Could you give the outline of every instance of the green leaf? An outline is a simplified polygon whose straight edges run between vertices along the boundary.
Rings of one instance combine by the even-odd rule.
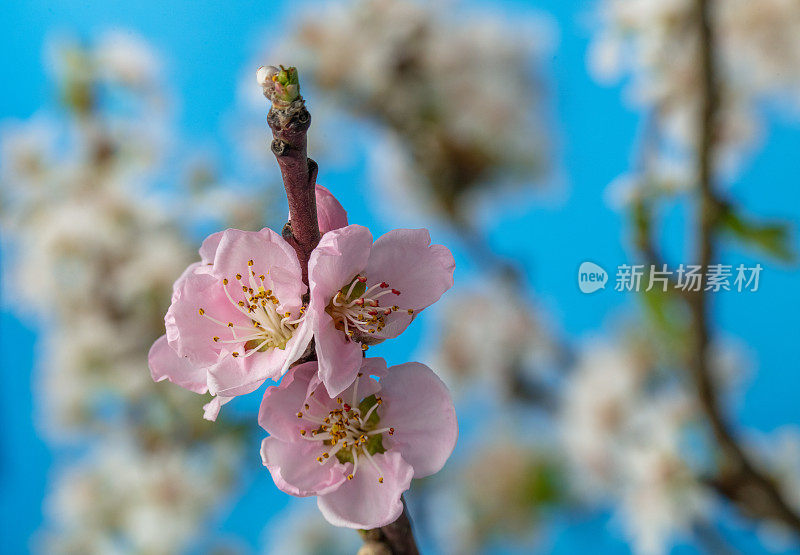
[[[723,230],[744,243],[757,248],[779,260],[792,263],[796,258],[796,254],[791,246],[792,226],[789,222],[758,222],[736,213],[732,207],[728,206],[722,209],[719,220],[719,224]]]

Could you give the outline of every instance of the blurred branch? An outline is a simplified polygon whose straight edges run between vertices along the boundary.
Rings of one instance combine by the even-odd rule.
[[[739,444],[722,413],[711,370],[710,357],[711,332],[709,323],[710,297],[701,289],[688,298],[693,332],[689,368],[697,393],[700,406],[707,419],[724,458],[721,462],[720,475],[709,481],[717,492],[740,506],[749,515],[777,519],[800,535],[800,516],[790,507],[776,483],[760,471]],[[697,0],[699,43],[699,66],[701,73],[701,107],[697,167],[699,191],[698,211],[698,263],[705,268],[716,258],[715,238],[720,214],[720,204],[713,186],[713,176],[715,129],[719,108],[719,94],[715,62],[715,38],[712,20],[712,0]]]

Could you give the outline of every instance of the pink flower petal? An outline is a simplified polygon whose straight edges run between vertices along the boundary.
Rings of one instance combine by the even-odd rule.
[[[201,271],[201,263],[196,262],[189,265],[174,283],[173,285],[172,302],[174,302],[177,296],[181,294],[180,292],[189,276],[193,275]]]
[[[399,450],[403,457],[414,469],[414,478],[421,478],[438,472],[443,466],[453,450],[458,436],[458,429],[455,411],[449,391],[446,386],[431,369],[421,363],[411,362],[389,368],[387,375],[380,380],[383,402],[380,425],[395,427],[394,435],[384,435],[385,443],[392,451]]]
[[[218,363],[208,368],[208,380],[209,392],[214,395],[231,396],[244,395],[256,390],[269,378],[278,379],[285,359],[285,351],[274,349],[263,352],[257,352],[246,358],[242,356],[233,357],[228,349],[222,349]]]
[[[162,335],[152,346],[149,352],[148,359],[151,375],[154,381],[159,382],[165,379],[181,387],[197,393],[203,393],[207,392],[206,378],[207,374],[205,368],[191,364],[186,358],[181,357],[169,346],[166,336]]]
[[[311,299],[307,313],[315,334],[316,350],[320,366],[320,375],[330,395],[334,397],[352,383],[361,364],[362,354],[360,345],[349,340],[343,331],[337,330],[326,308],[335,294],[344,286],[349,284],[363,268],[367,261],[372,241],[371,233],[364,226],[350,225],[344,228],[332,231],[325,234],[316,249],[312,252],[309,263],[309,278],[311,293]]]
[[[287,343],[285,349],[272,349],[262,352],[257,352],[244,356],[232,357],[228,349],[224,349],[217,364],[208,369],[208,385],[211,393],[217,395],[235,396],[250,393],[259,387],[268,379],[278,380],[295,361],[303,355],[310,342],[312,335],[311,325],[305,319],[295,331]]]
[[[306,287],[301,280],[301,269],[294,249],[280,236],[267,227],[258,232],[250,232],[233,229],[226,230],[221,239],[215,255],[213,274],[220,279],[225,278],[233,281],[236,274],[241,274],[245,285],[249,284],[249,272],[255,272],[256,276],[265,275],[264,288],[272,290],[280,302],[280,312],[296,310],[301,304],[301,297],[306,291]],[[252,259],[253,265],[248,264]]]
[[[316,201],[318,220],[320,231],[323,235],[329,231],[341,228],[348,225],[347,212],[333,195],[324,187],[320,185],[316,185]]]
[[[381,378],[387,375],[388,371],[386,360],[380,357],[372,357],[368,358],[364,358],[360,372],[367,376],[373,376]]]
[[[330,460],[323,465],[317,462],[316,458],[320,456],[325,447],[321,442],[294,441],[290,442],[283,441],[275,437],[268,437],[263,440],[261,450],[262,462],[268,469],[278,488],[289,494],[302,497],[314,495],[323,495],[338,488],[346,479],[344,472],[344,465],[335,460]]]
[[[215,396],[211,401],[203,406],[204,412],[203,418],[209,421],[215,421],[217,418],[219,413],[222,406],[230,401],[234,397]]]
[[[181,285],[173,294],[173,301],[165,317],[166,335],[170,345],[181,357],[185,357],[194,365],[207,367],[216,364],[219,358],[219,348],[211,339],[222,334],[224,327],[199,314],[200,307],[209,315],[221,321],[240,322],[244,316],[234,308],[226,297],[218,279],[212,275],[195,273],[186,276]]]
[[[327,314],[311,313],[309,310],[312,325],[315,329],[315,346],[319,364],[319,375],[327,390],[328,394],[333,398],[353,383],[361,365],[363,357],[363,353],[360,344],[348,339],[344,333],[335,328],[332,318]]]
[[[349,226],[326,233],[312,253],[309,262],[309,278],[311,289],[312,304],[317,300],[323,311],[338,290],[352,281],[354,277],[364,269],[368,260],[372,243],[372,235],[366,227],[354,225]]]
[[[353,480],[346,480],[335,490],[317,497],[318,506],[326,520],[335,526],[362,529],[372,529],[387,525],[399,517],[403,509],[401,494],[409,488],[413,473],[411,466],[405,462],[398,452],[386,452],[388,453],[372,455],[374,460],[380,468],[381,474],[366,460],[359,460],[358,468]],[[384,477],[383,483],[378,482],[379,475]]]
[[[368,278],[368,284],[384,282],[401,293],[391,301],[404,309],[411,309],[417,312],[429,306],[438,300],[442,294],[452,287],[455,262],[449,249],[441,245],[430,245],[430,233],[424,229],[395,229],[383,235],[375,241],[364,273]],[[396,337],[408,326],[412,319],[406,312],[401,311],[388,315],[385,329],[374,334],[378,338],[387,338]]]
[[[214,263],[216,252],[219,246],[221,240],[225,232],[221,231],[209,235],[203,242],[199,250],[202,265],[211,265]]]
[[[309,318],[304,317],[302,322],[298,326],[293,333],[292,338],[287,342],[285,350],[285,360],[280,370],[280,375],[284,375],[293,363],[303,356],[310,343],[313,336],[313,330]]]
[[[258,419],[259,425],[272,436],[285,441],[294,441],[300,437],[299,431],[309,423],[296,417],[296,413],[301,410],[306,399],[309,382],[317,376],[317,364],[314,360],[296,366],[290,369],[283,378],[279,386],[270,386],[265,391],[260,408]]]

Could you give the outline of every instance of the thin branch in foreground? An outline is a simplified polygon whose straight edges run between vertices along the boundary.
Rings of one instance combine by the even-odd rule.
[[[262,87],[265,95],[272,103],[267,119],[274,138],[270,146],[280,168],[289,207],[290,218],[283,230],[283,236],[294,248],[300,261],[304,283],[308,284],[308,263],[311,253],[320,241],[320,235],[317,214],[315,185],[318,169],[317,163],[307,157],[307,133],[312,119],[299,92],[299,84],[296,68],[261,67],[258,72],[258,80]],[[396,521],[380,528],[361,532],[366,542],[358,552],[362,555],[418,555],[418,550],[404,500],[403,511]],[[316,359],[315,349],[311,349],[296,364]]]
[[[299,92],[296,69],[291,68],[278,71],[278,68],[260,68],[259,73],[259,81],[264,89],[265,95],[273,102],[266,119],[273,134],[271,148],[280,168],[289,207],[290,218],[283,231],[283,236],[296,250],[302,269],[304,282],[308,285],[308,261],[311,253],[320,240],[320,231],[318,226],[315,189],[318,165],[307,156],[307,134],[311,121],[311,117]],[[271,81],[274,75],[286,76],[289,84],[284,86],[279,82]]]

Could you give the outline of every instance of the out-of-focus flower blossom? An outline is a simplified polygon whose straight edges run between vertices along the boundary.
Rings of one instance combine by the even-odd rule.
[[[464,387],[474,383],[485,392],[488,387],[513,394],[515,380],[524,376],[530,378],[534,374],[544,374],[546,369],[552,368],[557,355],[556,348],[541,322],[537,321],[537,310],[517,298],[507,283],[500,280],[487,280],[473,290],[468,286],[446,299],[440,316],[442,335],[437,340],[430,356],[433,365],[449,384]]]
[[[410,153],[406,170],[380,180],[396,198],[408,197],[410,193],[425,199],[415,209],[437,209],[451,216],[464,209],[466,197],[485,188],[494,188],[514,174],[520,182],[539,175],[545,160],[545,140],[538,111],[539,87],[533,67],[551,33],[541,21],[517,19],[512,26],[493,14],[477,14],[454,21],[453,9],[445,3],[428,3],[398,0],[371,0],[333,4],[323,9],[317,8],[300,22],[299,30],[280,40],[278,51],[271,51],[266,59],[292,59],[309,85],[332,95],[339,107],[378,121],[402,140],[397,144]]]
[[[158,85],[161,71],[161,64],[158,56],[147,43],[132,33],[119,30],[107,32],[100,37],[96,47],[98,71],[108,79],[136,88],[149,88]]]
[[[678,395],[665,395],[655,399],[647,399],[640,395],[639,404],[619,447],[617,478],[621,496],[620,517],[637,553],[652,555],[666,552],[676,535],[687,534],[695,521],[701,521],[708,512],[711,501],[710,495],[698,482],[694,471],[685,460],[686,446],[682,436],[687,419],[691,415],[686,399]]]
[[[363,226],[351,225],[325,234],[309,259],[310,301],[308,315],[314,333],[321,378],[331,395],[337,395],[352,383],[361,364],[362,352],[368,346],[399,335],[411,322],[415,314],[434,303],[453,285],[454,259],[447,247],[430,244],[430,236],[427,230],[395,230],[382,235],[373,245],[371,232]]]
[[[279,488],[287,493],[298,496],[318,496],[318,505],[324,517],[334,525],[367,529],[380,527],[396,520],[403,510],[401,495],[409,487],[412,477],[420,478],[439,472],[452,451],[458,434],[455,411],[447,388],[430,369],[420,363],[407,363],[387,369],[384,359],[365,359],[361,371],[352,385],[333,398],[329,395],[318,376],[318,364],[314,361],[291,368],[280,385],[266,389],[258,421],[271,435],[262,442],[262,458]]]
[[[695,470],[684,457],[683,433],[694,416],[693,407],[684,396],[672,387],[653,387],[650,365],[654,362],[644,353],[631,348],[599,343],[587,348],[566,386],[562,425],[564,445],[571,465],[576,492],[596,500],[612,499],[619,503],[619,517],[637,552],[649,554],[663,552],[675,536],[686,532],[706,511],[709,498],[695,478]]]
[[[163,331],[163,316],[175,277],[190,263],[191,249],[184,235],[176,210],[153,192],[150,179],[164,169],[160,163],[165,144],[164,84],[159,81],[158,60],[146,45],[131,35],[109,34],[93,46],[61,42],[53,52],[53,64],[66,114],[41,114],[27,122],[4,127],[0,143],[0,224],[9,247],[4,284],[14,292],[7,297],[36,322],[43,339],[39,367],[41,426],[60,456],[63,445],[86,447],[85,455],[65,469],[52,487],[45,551],[59,553],[182,552],[196,539],[200,525],[228,488],[242,453],[240,435],[225,425],[226,439],[218,439],[194,423],[202,401],[177,388],[160,392],[146,373],[146,350]],[[194,195],[182,196],[180,208],[190,214]]]
[[[555,464],[537,451],[536,447],[524,443],[531,438],[500,437],[480,446],[479,450],[471,454],[470,461],[460,478],[459,485],[465,493],[467,509],[470,514],[472,532],[475,536],[477,544],[481,545],[491,538],[501,537],[506,534],[516,537],[534,536],[538,530],[535,524],[539,511],[558,500],[561,494],[560,478]]]
[[[630,419],[632,407],[636,402],[646,371],[633,357],[631,353],[616,349],[612,345],[598,344],[584,350],[574,372],[566,384],[562,418],[565,447],[570,458],[577,465],[575,473],[580,489],[586,492],[602,490],[603,486],[615,477],[616,462],[611,455],[614,451],[616,442]]]
[[[44,536],[47,553],[141,553],[168,554],[180,551],[197,537],[197,521],[205,518],[206,508],[226,494],[227,483],[232,477],[236,448],[226,439],[218,439],[193,452],[169,448],[147,452],[129,439],[119,438],[114,441],[100,444],[88,454],[83,464],[66,469],[58,478],[58,485],[47,502],[47,509],[55,524],[55,532]]]
[[[358,552],[363,543],[360,537],[351,530],[331,526],[322,516],[310,499],[307,504],[298,499],[285,511],[273,518],[264,532],[264,555],[351,555]]]
[[[664,139],[658,142],[673,158],[677,149],[684,165],[691,164],[691,151],[696,145],[700,118],[702,82],[697,4],[690,0],[606,0],[601,5],[600,15],[601,25],[589,54],[589,66],[600,81],[614,81],[627,74],[631,76],[630,91],[633,102],[650,108]],[[721,164],[731,166],[735,155],[756,138],[759,126],[756,112],[757,104],[766,99],[776,99],[796,106],[800,87],[800,32],[800,8],[788,0],[769,0],[755,4],[746,0],[721,0],[712,4],[710,14],[715,40],[714,46],[719,115],[715,123],[715,138]]]

